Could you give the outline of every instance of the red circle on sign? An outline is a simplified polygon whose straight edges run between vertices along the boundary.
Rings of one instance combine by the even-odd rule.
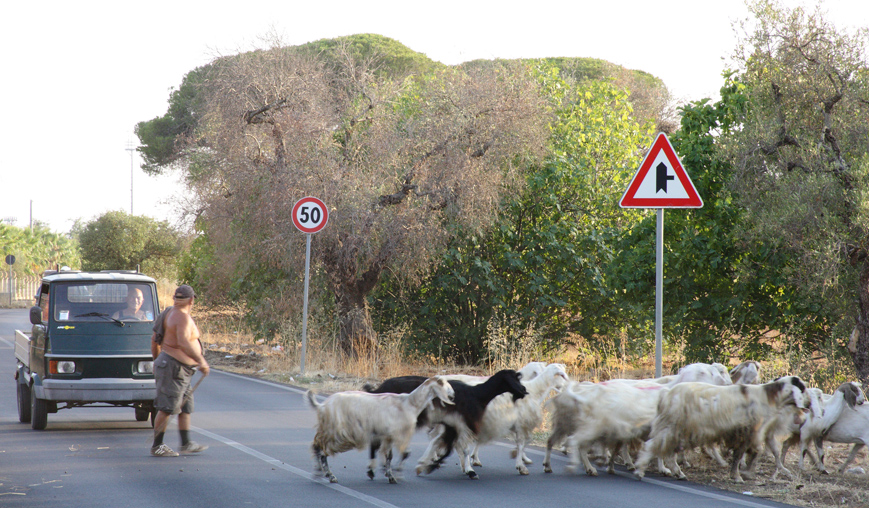
[[[324,203],[318,198],[309,196],[298,200],[293,207],[292,212],[292,219],[295,226],[302,232],[311,234],[319,232],[326,224],[328,220],[328,211]]]

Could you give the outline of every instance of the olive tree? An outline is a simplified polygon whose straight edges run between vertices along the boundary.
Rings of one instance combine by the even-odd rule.
[[[325,276],[336,303],[340,344],[348,354],[369,351],[376,345],[366,301],[385,271],[413,282],[426,272],[448,239],[455,223],[477,231],[492,222],[501,192],[511,184],[527,159],[537,157],[544,147],[546,112],[535,81],[526,68],[505,66],[470,73],[443,67],[422,75],[389,73],[376,53],[356,52],[350,43],[340,46],[327,58],[275,44],[271,48],[222,58],[213,62],[199,92],[203,106],[200,123],[186,153],[189,186],[195,192],[199,220],[205,224],[220,264],[238,274],[256,263],[289,273],[299,273],[304,257],[304,236],[293,225],[290,210],[297,199],[310,195],[322,198],[330,212],[328,225],[312,239],[313,266]]]
[[[755,20],[745,28],[734,58],[738,68],[737,80],[744,86],[745,110],[740,127],[721,137],[720,144],[735,169],[731,184],[747,216],[746,238],[762,239],[765,244],[788,254],[790,261],[784,268],[788,284],[814,294],[827,307],[816,309],[818,316],[833,316],[827,326],[830,334],[845,338],[853,328],[850,350],[858,376],[865,385],[869,380],[869,221],[866,192],[869,145],[869,74],[866,45],[869,35],[865,29],[850,31],[834,27],[819,9],[810,12],[801,8],[787,9],[775,1],[761,0],[748,4]]]

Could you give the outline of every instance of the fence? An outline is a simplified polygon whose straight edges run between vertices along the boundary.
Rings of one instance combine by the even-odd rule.
[[[34,297],[39,288],[40,278],[36,276],[23,276],[13,273],[11,282],[7,272],[0,271],[0,308],[25,308],[34,304]]]

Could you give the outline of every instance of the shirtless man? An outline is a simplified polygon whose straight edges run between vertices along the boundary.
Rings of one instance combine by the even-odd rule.
[[[210,368],[204,357],[199,339],[201,333],[190,315],[195,293],[189,285],[182,285],[177,288],[174,294],[174,306],[166,308],[157,319],[154,328],[151,345],[157,391],[155,402],[157,413],[154,424],[155,436],[150,455],[161,457],[172,457],[180,455],[163,443],[165,429],[171,414],[178,414],[178,426],[181,437],[181,454],[199,453],[208,447],[188,439],[194,402],[191,391],[191,381],[197,367],[203,376],[208,376]]]

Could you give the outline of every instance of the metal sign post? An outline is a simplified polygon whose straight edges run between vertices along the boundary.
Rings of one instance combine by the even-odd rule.
[[[314,197],[305,197],[296,202],[292,210],[292,219],[295,226],[306,235],[306,248],[302,328],[302,343],[300,363],[300,375],[305,372],[307,332],[308,300],[311,240],[312,234],[319,232],[326,224],[328,220],[328,210],[322,201]]]
[[[631,181],[620,202],[621,208],[657,208],[656,241],[656,286],[655,309],[655,376],[660,377],[662,373],[662,326],[663,304],[663,254],[664,208],[702,208],[703,202],[665,134],[659,133],[637,172]]]
[[[664,219],[664,208],[658,208],[657,213],[656,236],[656,300],[655,323],[655,346],[656,350],[655,365],[656,378],[661,377],[662,373],[662,325],[663,303],[663,241]]]
[[[9,305],[11,309],[14,302],[14,290],[13,275],[12,266],[15,262],[15,256],[11,254],[8,254],[5,259],[5,261],[9,267],[8,289],[9,291]]]

